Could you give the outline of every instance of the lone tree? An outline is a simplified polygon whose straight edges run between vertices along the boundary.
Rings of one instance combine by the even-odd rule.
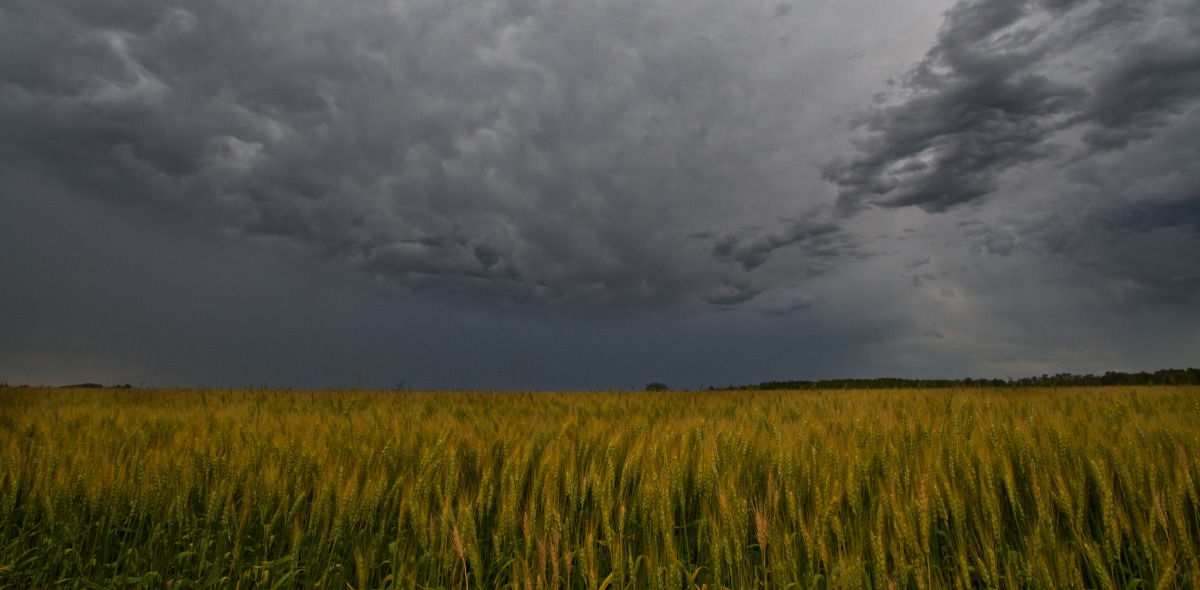
[[[666,384],[659,382],[653,382],[645,385],[645,391],[650,392],[655,392],[670,391],[670,388]]]

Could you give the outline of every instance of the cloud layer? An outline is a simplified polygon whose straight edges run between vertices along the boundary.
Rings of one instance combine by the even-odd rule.
[[[652,306],[692,299],[724,280],[701,268],[706,247],[687,238],[723,209],[736,209],[747,180],[765,171],[763,162],[785,157],[799,98],[785,93],[791,83],[771,60],[779,41],[765,33],[790,13],[780,6],[731,7],[719,2],[672,6],[651,3],[437,2],[215,2],[174,6],[155,2],[14,2],[3,8],[3,130],[5,157],[37,161],[117,200],[151,204],[198,223],[241,235],[281,241],[408,288],[541,304]]]
[[[317,375],[307,360],[319,350],[341,359],[330,373],[394,376],[382,350],[404,350],[428,369],[425,385],[525,386],[539,370],[572,386],[605,386],[599,364],[678,384],[652,370],[656,354],[681,374],[702,375],[705,382],[855,376],[965,376],[1156,369],[1200,353],[1200,250],[1200,8],[1189,0],[885,0],[561,2],[546,0],[216,0],[194,3],[136,0],[10,0],[0,4],[0,184],[14,197],[0,197],[0,273],[29,291],[0,291],[6,341],[0,348],[0,372],[56,363],[129,326],[120,367],[159,367],[162,375],[207,375],[204,362],[224,363],[237,378],[256,374],[253,360],[279,348],[273,375]],[[289,292],[326,289],[332,302],[277,303]],[[223,266],[221,293],[207,291],[194,275]],[[235,335],[228,350],[201,333],[207,325]],[[472,360],[471,379],[456,382],[455,354]],[[196,359],[176,340],[222,349]],[[95,277],[96,294],[71,278]],[[151,274],[145,293],[128,286]],[[571,370],[547,371],[540,357]]]
[[[824,177],[839,186],[838,206],[847,213],[870,206],[893,207],[915,206],[934,213],[990,197],[1005,188],[1001,178],[1008,171],[1055,158],[1065,161],[1084,159],[1154,138],[1160,129],[1183,118],[1194,119],[1200,100],[1200,9],[1193,3],[1171,1],[1027,0],[982,0],[958,3],[949,11],[936,43],[881,106],[865,111],[855,120],[869,135],[858,143],[858,154],[826,165]]]

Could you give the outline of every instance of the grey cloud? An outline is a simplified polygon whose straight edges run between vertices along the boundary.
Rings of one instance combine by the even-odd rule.
[[[646,4],[540,4],[515,0],[480,3],[429,1],[402,3],[314,3],[217,1],[198,4],[15,1],[0,8],[0,152],[112,199],[162,211],[191,223],[250,238],[285,243],[415,291],[462,293],[492,299],[574,305],[661,305],[690,299],[725,280],[698,269],[704,254],[693,258],[676,246],[695,228],[689,213],[720,201],[786,142],[779,100],[749,66],[773,40],[730,41],[721,26],[740,25],[741,9],[665,11]]]
[[[982,253],[1002,257],[1010,256],[1020,248],[1020,237],[1014,229],[994,224],[970,223],[964,227],[963,236],[971,245],[971,252],[977,254]]]
[[[812,307],[816,303],[812,297],[801,296],[792,298],[775,305],[766,307],[760,311],[767,316],[778,316],[782,317],[787,316],[795,312]]]
[[[96,379],[167,384],[340,386],[356,384],[446,387],[638,387],[653,379],[679,386],[847,376],[997,376],[1178,366],[1197,356],[1200,213],[1196,54],[1200,5],[1191,0],[1027,0],[818,2],[449,0],[292,1],[6,0],[0,4],[0,275],[19,288],[1,290],[0,378],[63,383]],[[815,167],[846,146],[843,159]]]
[[[1084,231],[1078,227],[1078,223],[1073,223],[1064,218],[1061,214],[1055,213],[1036,222],[1027,224],[1023,229],[1023,243],[1028,244],[1036,251],[1054,256],[1068,255],[1078,250],[1088,237]]]
[[[711,304],[719,306],[732,306],[747,302],[754,299],[761,294],[762,289],[743,282],[727,284],[716,292],[703,296],[702,299]]]
[[[1126,207],[1106,211],[1098,215],[1097,226],[1121,232],[1145,232],[1160,228],[1179,228],[1200,235],[1200,190],[1180,200],[1152,202],[1142,202]]]
[[[1096,125],[1083,135],[1083,140],[1092,147],[1099,150],[1124,149],[1130,142],[1147,139],[1152,136],[1155,128],[1166,124],[1170,117],[1182,114],[1195,105],[1200,94],[1200,44],[1193,35],[1192,43],[1186,45],[1160,40],[1149,40],[1138,44],[1121,55],[1117,65],[1103,74],[1086,108],[1085,117]]]
[[[991,196],[1000,188],[1000,178],[1006,171],[1070,151],[1062,132],[1078,129],[1084,141],[1073,158],[1119,149],[1152,136],[1176,116],[1192,116],[1200,94],[1200,47],[1193,32],[1200,15],[1194,5],[1168,0],[1149,2],[1050,1],[1038,3],[1003,0],[962,0],[948,11],[936,44],[905,79],[897,103],[875,107],[860,114],[854,123],[868,133],[856,143],[856,155],[831,160],[824,168],[824,178],[839,187],[838,205],[845,214],[873,206],[892,207],[915,206],[938,213]]]
[[[1042,0],[1041,4],[1053,12],[1064,12],[1073,8],[1077,5],[1088,0]]]
[[[858,255],[853,239],[834,223],[811,216],[783,221],[785,226],[772,232],[756,226],[718,236],[707,234],[697,235],[713,242],[712,257],[717,261],[738,263],[747,272],[764,264],[775,251],[795,245],[803,255],[815,259],[849,257]]]
[[[1185,286],[1200,290],[1200,273],[1192,273],[1188,274],[1175,275],[1168,277],[1164,284],[1169,287],[1178,287]]]
[[[919,287],[926,283],[937,279],[937,275],[930,273],[914,273],[906,276],[908,276],[910,280],[910,284],[915,287]]]

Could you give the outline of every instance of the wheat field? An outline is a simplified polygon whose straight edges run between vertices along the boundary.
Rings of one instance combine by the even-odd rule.
[[[1122,388],[769,392],[557,393],[0,389],[0,588],[296,588],[731,589],[1200,588],[1200,387]]]

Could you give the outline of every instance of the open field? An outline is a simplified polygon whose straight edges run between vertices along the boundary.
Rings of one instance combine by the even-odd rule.
[[[780,588],[1200,588],[1200,387],[688,393],[482,393],[0,389],[0,587],[261,588]]]

